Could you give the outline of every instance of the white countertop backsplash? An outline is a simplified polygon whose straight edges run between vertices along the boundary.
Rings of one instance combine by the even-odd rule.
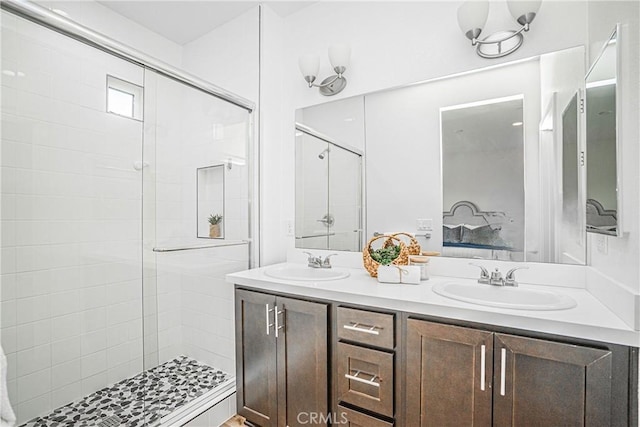
[[[331,259],[333,267],[347,269],[351,275],[344,279],[328,281],[290,281],[272,278],[265,275],[263,271],[274,266],[268,266],[227,275],[228,282],[268,291],[291,294],[419,314],[541,332],[640,347],[640,333],[588,291],[587,282],[587,268],[583,266],[529,263],[515,263],[486,260],[474,260],[432,257],[430,264],[430,280],[424,281],[419,285],[405,284],[384,284],[371,277],[363,267],[361,253],[341,252]],[[491,271],[497,266],[504,275],[509,268],[526,265],[529,269],[516,271],[516,278],[521,287],[550,290],[570,296],[577,302],[577,306],[568,310],[546,311],[504,309],[462,302],[441,296],[432,291],[433,285],[454,281],[461,283],[475,283],[481,270],[467,264],[472,261],[482,265]],[[288,263],[306,265],[307,257],[300,250],[291,249],[288,254]],[[333,252],[313,250],[314,254],[326,255]]]

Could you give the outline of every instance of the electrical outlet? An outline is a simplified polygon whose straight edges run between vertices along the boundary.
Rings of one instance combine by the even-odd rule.
[[[419,231],[428,231],[432,230],[432,219],[417,219],[416,222],[416,229]]]
[[[596,244],[597,250],[598,252],[606,255],[608,252],[608,245],[607,236],[603,235],[598,235],[596,238]]]
[[[293,236],[294,234],[294,221],[292,220],[286,220],[285,226],[286,230],[286,235],[289,236]]]

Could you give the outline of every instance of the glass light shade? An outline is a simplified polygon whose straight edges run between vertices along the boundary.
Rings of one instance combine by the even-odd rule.
[[[489,10],[489,1],[480,0],[482,1],[467,0],[457,10],[458,23],[462,32],[466,34],[470,31],[477,29],[483,29],[487,21]]]
[[[507,2],[508,8],[512,16],[517,20],[522,16],[532,13],[537,14],[543,0],[524,1],[508,0]]]
[[[329,51],[329,57],[331,65],[334,69],[339,68],[345,69],[349,66],[351,51],[351,49],[349,45],[342,43],[330,46]]]
[[[312,81],[318,75],[319,69],[319,56],[312,54],[305,54],[299,58],[299,67],[302,74],[305,78],[309,77],[313,77]]]

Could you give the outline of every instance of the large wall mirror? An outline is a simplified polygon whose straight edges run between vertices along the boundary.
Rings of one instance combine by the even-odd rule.
[[[619,113],[617,106],[618,97],[617,65],[619,46],[619,31],[616,29],[601,51],[586,77],[586,118],[587,176],[586,227],[589,232],[611,235],[621,235],[619,214],[620,197],[618,173],[619,163],[617,120]]]
[[[363,177],[362,241],[377,233],[403,231],[415,233],[424,250],[440,251],[445,256],[539,262],[584,264],[586,256],[584,190],[578,165],[579,141],[563,134],[563,113],[573,108],[573,131],[577,135],[576,93],[584,89],[585,53],[583,46],[403,87],[385,90],[300,109],[296,114],[296,121],[336,140],[349,142],[362,151]],[[296,155],[296,188],[319,175]],[[300,210],[312,193],[296,192],[296,221],[302,221]],[[346,185],[345,179],[328,185],[329,192]],[[296,238],[296,247],[308,247],[303,239]],[[432,225],[431,233],[424,233],[423,225]]]

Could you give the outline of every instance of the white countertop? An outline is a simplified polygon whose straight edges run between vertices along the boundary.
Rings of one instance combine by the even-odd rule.
[[[283,263],[226,275],[226,279],[230,283],[261,290],[290,294],[399,311],[481,323],[605,342],[640,347],[640,332],[632,329],[585,289],[580,288],[536,285],[519,285],[523,288],[532,288],[551,291],[569,296],[577,302],[577,306],[567,310],[545,311],[523,310],[498,308],[462,302],[436,294],[432,289],[437,283],[454,282],[475,284],[475,280],[440,276],[433,276],[419,285],[401,284],[384,284],[371,277],[364,268],[338,268],[350,272],[349,278],[329,281],[291,281],[272,278],[264,274],[264,270],[287,264]]]

